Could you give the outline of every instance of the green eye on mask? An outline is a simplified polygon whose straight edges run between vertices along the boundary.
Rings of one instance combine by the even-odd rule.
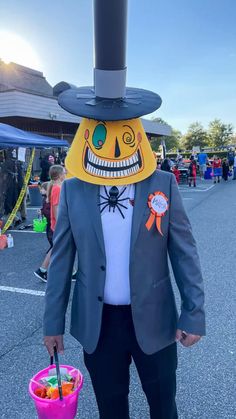
[[[106,140],[107,131],[105,126],[103,124],[99,124],[95,129],[93,134],[92,141],[93,144],[96,149],[101,149],[104,144]]]

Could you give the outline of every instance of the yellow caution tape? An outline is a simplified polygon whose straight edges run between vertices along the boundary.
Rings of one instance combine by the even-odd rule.
[[[16,215],[23,200],[28,184],[31,173],[33,162],[35,154],[35,147],[32,151],[31,155],[26,174],[24,180],[22,188],[17,201],[10,215],[9,216],[7,221],[2,230],[2,234],[3,234],[8,230],[12,223]]]

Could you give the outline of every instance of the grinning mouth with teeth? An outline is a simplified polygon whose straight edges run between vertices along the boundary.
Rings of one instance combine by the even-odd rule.
[[[139,149],[130,157],[124,160],[111,161],[102,159],[97,156],[93,153],[89,147],[87,147],[85,152],[84,161],[85,170],[89,173],[93,175],[102,177],[107,178],[119,178],[124,177],[138,173],[142,167],[142,161],[141,154]]]

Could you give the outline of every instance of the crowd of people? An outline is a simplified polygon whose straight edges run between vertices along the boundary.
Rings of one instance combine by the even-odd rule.
[[[173,173],[175,175],[177,183],[179,184],[182,178],[180,173],[184,174],[183,180],[188,182],[189,187],[196,187],[197,174],[199,174],[200,180],[207,178],[207,169],[210,168],[208,172],[214,183],[220,183],[220,180],[228,181],[228,179],[232,176],[232,180],[236,180],[236,156],[234,151],[230,149],[226,158],[225,156],[222,160],[219,156],[215,155],[210,159],[205,152],[200,152],[199,154],[193,153],[188,159],[184,160],[181,154],[178,154],[176,159],[174,161],[166,157],[166,158],[161,161],[157,161],[157,165],[158,169]]]

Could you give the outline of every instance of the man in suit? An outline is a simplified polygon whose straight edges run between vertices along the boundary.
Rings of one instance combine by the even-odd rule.
[[[71,333],[83,346],[85,364],[90,374],[98,405],[100,419],[129,419],[129,366],[134,360],[149,406],[151,419],[177,419],[177,410],[175,401],[177,356],[176,341],[180,341],[184,346],[191,346],[205,334],[204,301],[201,270],[195,243],[174,176],[169,173],[156,171],[156,161],[138,116],[152,112],[160,106],[162,100],[154,93],[138,89],[125,89],[125,69],[122,51],[118,53],[119,60],[114,59],[118,38],[121,49],[127,5],[126,0],[95,0],[95,34],[105,48],[100,48],[95,70],[95,98],[92,88],[72,88],[60,93],[59,104],[68,111],[86,117],[82,120],[66,161],[66,167],[72,178],[65,181],[62,187],[58,217],[54,238],[52,256],[48,276],[44,322],[45,344],[51,356],[55,345],[59,351],[63,351],[63,336],[65,329],[65,316],[70,293],[72,271],[76,251],[78,255],[78,271],[73,297],[71,319]],[[180,317],[177,313],[168,266],[169,255],[182,302]],[[103,25],[104,10],[110,19]],[[114,37],[107,37],[107,33],[113,34],[117,31]],[[107,90],[106,78],[109,82]]]
[[[115,240],[105,252],[105,247],[101,217],[98,205],[99,195],[99,186],[81,181],[75,178],[65,181],[62,188],[60,206],[47,288],[45,320],[45,342],[52,355],[54,344],[62,352],[65,321],[65,315],[70,292],[73,263],[76,249],[78,253],[78,275],[73,298],[71,326],[71,334],[80,341],[84,349],[85,362],[90,372],[98,402],[101,418],[127,418],[128,379],[129,364],[132,356],[135,362],[153,414],[152,418],[177,418],[175,402],[176,338],[185,346],[190,346],[195,343],[205,334],[204,321],[202,279],[196,248],[191,231],[173,175],[157,171],[147,179],[135,185],[135,203],[133,208],[129,203],[129,212],[133,212],[130,242],[130,251],[122,255],[122,266],[118,266],[109,255],[115,253],[115,246],[122,244],[126,250],[129,244],[129,229],[121,244],[119,231],[115,229],[110,231]],[[156,190],[161,190],[169,200],[169,211],[162,223],[162,237],[154,228],[150,233],[145,226],[149,213],[147,206],[148,195]],[[182,301],[181,315],[178,321],[169,273],[167,258],[169,254]],[[114,293],[112,293],[112,283],[106,285],[106,281],[112,282],[112,277],[117,278],[120,272],[127,273],[130,266],[129,278],[123,276],[120,289],[114,281]],[[130,223],[130,215],[123,219],[120,215],[120,222]],[[113,213],[108,211],[104,217],[111,217]],[[130,279],[130,290],[126,293]],[[109,238],[109,231],[104,232]]]

